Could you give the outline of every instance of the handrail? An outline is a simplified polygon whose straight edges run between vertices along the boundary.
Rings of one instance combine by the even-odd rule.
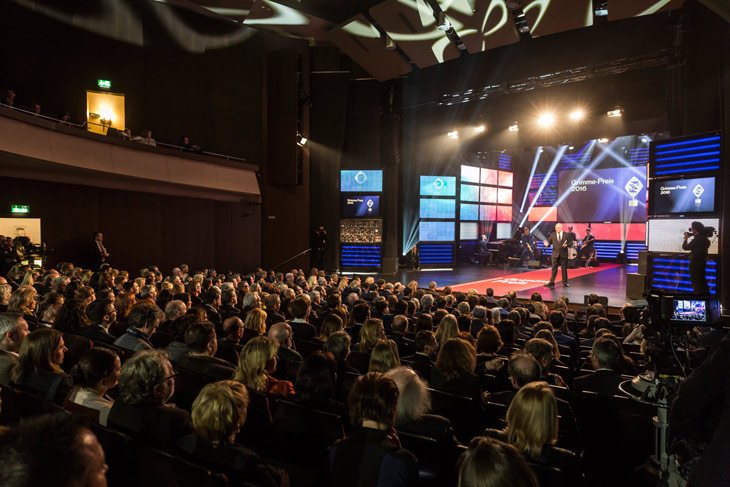
[[[45,115],[39,114],[10,105],[0,103],[0,107],[8,108],[18,112],[60,124],[77,128],[83,129],[88,125],[86,124],[103,126],[105,125],[94,122],[89,122],[85,121],[80,124],[62,120]],[[248,163],[247,159],[235,157],[230,155],[223,154],[200,150],[196,151],[188,149],[178,145],[156,141],[156,145],[182,152],[192,152],[197,154],[221,158],[232,161]]]
[[[301,256],[311,251],[313,249],[309,248],[305,250],[288,259],[273,267],[272,270],[276,271],[275,270],[291,261],[292,261]]]

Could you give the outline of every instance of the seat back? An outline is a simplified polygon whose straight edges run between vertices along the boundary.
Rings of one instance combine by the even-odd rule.
[[[140,473],[137,485],[141,487],[224,487],[228,486],[228,481],[225,475],[211,471],[203,466],[193,463],[185,459],[158,450],[150,447],[144,447],[138,450],[137,463]]]
[[[328,456],[328,448],[337,440],[345,435],[341,416],[332,413],[309,408],[286,400],[278,400],[273,418],[273,427],[277,457],[305,469],[316,472],[324,480],[329,469]]]
[[[419,486],[438,486],[452,484],[451,480],[454,476],[454,471],[456,451],[450,451],[440,442],[435,439],[398,430],[398,434],[402,447],[414,454],[418,458],[419,476]]]
[[[129,437],[117,431],[107,428],[96,423],[91,423],[87,425],[95,435],[103,448],[109,468],[106,476],[109,487],[127,487],[131,485],[135,485],[137,481],[137,472],[135,467],[134,448],[133,440]]]
[[[404,366],[407,366],[413,369],[422,379],[427,380],[430,378],[431,370],[432,366],[427,364],[418,363],[405,360],[401,360],[401,364]]]
[[[175,392],[171,401],[178,407],[191,412],[192,404],[204,386],[213,381],[211,378],[180,368],[178,368],[175,380]]]
[[[22,419],[44,414],[52,414],[61,412],[65,412],[63,407],[45,399],[36,396],[27,392],[19,390],[14,390],[16,408],[18,419]]]
[[[348,360],[353,367],[357,369],[360,373],[365,374],[367,373],[369,369],[370,355],[368,354],[353,351],[349,356]]]
[[[506,425],[506,414],[509,406],[497,403],[487,402],[484,407],[486,422],[485,427],[496,429],[503,429]]]
[[[342,377],[340,386],[338,390],[336,391],[337,395],[337,399],[341,402],[346,404],[349,393],[356,380],[362,375],[350,372],[346,372]]]
[[[441,415],[449,419],[454,429],[456,435],[463,443],[467,443],[474,436],[481,434],[485,426],[485,418],[480,404],[475,404],[472,398],[459,396],[429,388],[432,402],[432,413]]]
[[[565,387],[554,385],[550,385],[550,388],[554,394],[556,398],[569,402],[571,401],[571,394],[569,389]]]
[[[100,411],[96,409],[91,408],[72,402],[67,395],[64,401],[63,405],[63,409],[86,422],[93,423],[99,423]]]
[[[322,342],[306,340],[303,340],[298,343],[297,347],[297,351],[301,354],[303,358],[306,358],[313,353],[319,350],[322,350],[323,346]]]
[[[528,464],[534,473],[540,487],[564,487],[565,485],[569,485],[560,469],[532,462],[528,462]]]
[[[248,388],[249,402],[246,420],[235,440],[261,454],[270,451],[272,446],[272,435],[273,437],[271,406],[269,398],[266,394]]]
[[[78,362],[82,355],[93,348],[93,342],[88,338],[71,333],[65,332],[63,334],[64,343],[67,348],[63,362],[61,366],[66,373],[70,373],[72,369]]]

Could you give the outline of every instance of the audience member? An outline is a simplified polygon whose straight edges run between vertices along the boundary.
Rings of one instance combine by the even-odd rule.
[[[431,386],[435,389],[461,396],[472,398],[477,404],[481,404],[480,378],[475,374],[476,364],[476,350],[472,344],[460,338],[453,338],[448,340],[442,345],[437,358],[436,364],[431,370]]]
[[[113,300],[108,299],[97,299],[86,308],[86,314],[90,322],[89,326],[83,327],[78,330],[78,334],[86,337],[96,342],[109,344],[113,344],[116,338],[109,333],[110,326],[116,319],[116,311]]]
[[[591,361],[594,371],[590,374],[576,377],[573,382],[574,392],[590,391],[609,396],[620,394],[618,385],[625,380],[614,371],[616,364],[621,353],[618,345],[613,341],[607,338],[598,338],[593,345],[591,355]]]
[[[10,386],[12,373],[19,360],[19,351],[24,340],[29,333],[28,326],[20,313],[0,313],[0,385]]]
[[[294,387],[290,381],[275,379],[271,374],[276,370],[278,342],[271,338],[259,337],[251,340],[244,346],[236,369],[234,373],[233,379],[242,383],[249,389],[254,391],[286,397],[294,394]]]
[[[240,342],[244,334],[244,325],[240,318],[236,316],[232,316],[225,320],[222,327],[223,337],[218,340],[218,347],[215,356],[233,364],[237,364],[243,346]]]
[[[386,372],[391,369],[400,366],[400,358],[398,352],[397,344],[393,340],[383,339],[376,344],[371,353],[368,371],[371,372]]]
[[[473,438],[467,451],[463,453],[458,462],[458,487],[538,487],[537,479],[519,451],[510,444],[491,438],[483,436]]]
[[[50,400],[61,404],[72,387],[71,378],[61,369],[67,349],[61,332],[50,328],[40,328],[26,336],[20,347],[18,361],[13,370],[11,380],[16,383],[19,388],[43,399]]]
[[[150,336],[155,332],[164,316],[163,312],[155,304],[139,303],[131,311],[129,315],[129,326],[124,334],[113,342],[115,346],[136,352],[142,350],[151,350],[153,347],[149,340]]]
[[[377,343],[385,338],[385,333],[382,320],[374,318],[370,318],[365,321],[360,331],[360,341],[352,347],[354,351],[366,354],[370,354]]]
[[[75,386],[67,398],[70,402],[99,411],[99,423],[106,427],[109,413],[114,403],[113,399],[107,395],[108,391],[117,386],[121,368],[121,362],[119,357],[116,353],[104,348],[93,348],[84,354],[72,371],[73,382]]]
[[[185,343],[188,350],[188,354],[180,358],[177,364],[179,368],[197,373],[213,380],[221,380],[230,379],[233,373],[233,369],[232,364],[220,358],[215,357],[217,350],[217,340],[214,326],[211,322],[203,321],[205,322],[192,323],[187,329],[185,333]]]

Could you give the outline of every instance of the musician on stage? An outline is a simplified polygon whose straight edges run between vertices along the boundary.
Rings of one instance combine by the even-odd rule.
[[[491,263],[493,258],[492,252],[488,248],[488,241],[486,235],[481,235],[480,239],[477,243],[477,251],[475,255],[475,261],[482,265],[486,261],[487,263]]]
[[[546,247],[553,246],[551,259],[552,261],[552,271],[550,281],[545,285],[548,287],[554,287],[558,266],[562,267],[562,282],[564,287],[569,287],[567,271],[568,255],[568,249],[574,246],[574,241],[570,233],[564,232],[562,224],[558,223],[555,226],[555,231],[550,233],[548,239],[543,242]]]
[[[520,239],[520,244],[522,249],[521,256],[521,260],[524,262],[528,260],[539,260],[537,252],[537,240],[535,236],[530,233],[529,227],[524,227],[523,234]]]
[[[592,233],[592,229],[590,227],[586,229],[586,235],[580,244],[580,249],[578,253],[578,260],[587,260],[593,255],[595,241],[595,237]]]

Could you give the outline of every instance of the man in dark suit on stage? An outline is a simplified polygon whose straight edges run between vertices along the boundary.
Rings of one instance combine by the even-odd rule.
[[[569,232],[564,232],[562,224],[558,223],[555,226],[555,231],[550,233],[548,239],[543,242],[546,247],[553,246],[552,255],[552,271],[550,281],[545,285],[548,287],[553,287],[556,279],[558,266],[562,267],[562,282],[565,287],[569,287],[567,270],[568,252],[568,248],[573,246],[574,242]]]

